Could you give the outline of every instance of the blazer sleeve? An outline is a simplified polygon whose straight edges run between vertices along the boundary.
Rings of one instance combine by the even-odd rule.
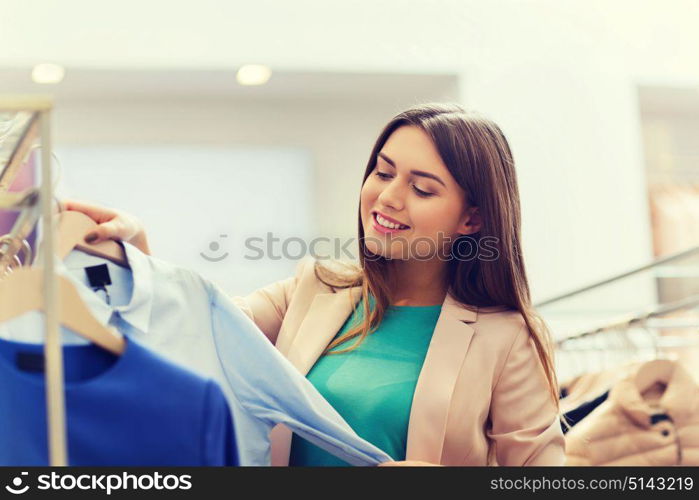
[[[256,290],[245,296],[230,296],[231,300],[254,322],[273,344],[275,344],[285,315],[294,293],[299,280],[307,265],[312,265],[312,259],[304,259],[298,264],[295,276],[290,277],[270,284]]]
[[[503,368],[495,384],[492,396],[487,434],[494,444],[495,456],[498,464],[504,466],[540,466],[563,465],[565,461],[565,444],[557,409],[551,398],[546,378],[533,342],[527,328],[524,324],[516,335],[507,355]]]

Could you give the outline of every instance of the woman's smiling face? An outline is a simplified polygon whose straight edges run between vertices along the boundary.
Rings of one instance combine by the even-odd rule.
[[[401,126],[392,133],[379,153],[375,167],[367,178],[361,190],[360,209],[366,248],[369,253],[391,259],[403,259],[418,258],[426,261],[438,255],[438,245],[442,246],[439,255],[448,256],[451,244],[458,236],[479,231],[479,217],[476,209],[467,208],[464,191],[446,167],[430,137],[420,128],[413,126]]]

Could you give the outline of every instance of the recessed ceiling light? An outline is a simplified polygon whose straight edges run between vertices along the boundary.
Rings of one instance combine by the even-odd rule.
[[[59,83],[63,80],[65,73],[65,69],[59,65],[51,63],[42,63],[35,66],[32,71],[32,80],[37,83],[44,84],[55,84]]]
[[[271,78],[271,70],[269,67],[262,65],[252,65],[243,65],[238,71],[236,77],[239,84],[248,86],[265,84]]]

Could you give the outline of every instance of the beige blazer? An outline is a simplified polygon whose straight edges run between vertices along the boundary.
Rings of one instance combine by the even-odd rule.
[[[544,374],[521,315],[517,312],[496,309],[469,311],[447,294],[416,386],[410,415],[407,439],[407,459],[446,465],[562,465],[565,459],[564,440],[555,406],[550,399]],[[243,297],[233,297],[234,301],[254,322],[300,372],[305,376],[340,329],[361,297],[361,286],[334,291],[316,278],[312,259],[308,258],[299,263],[295,276],[271,284]],[[288,465],[291,432],[281,424],[272,431],[272,465]]]

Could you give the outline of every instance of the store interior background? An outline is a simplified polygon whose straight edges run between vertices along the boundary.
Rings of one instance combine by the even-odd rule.
[[[506,133],[514,152],[522,199],[524,248],[533,298],[538,301],[649,262],[654,256],[647,181],[660,170],[699,180],[699,129],[699,4],[694,1],[655,2],[621,1],[396,1],[321,2],[317,0],[277,1],[120,2],[3,0],[0,26],[0,92],[47,93],[55,95],[54,141],[61,168],[61,195],[96,201],[136,213],[148,228],[154,255],[196,269],[238,295],[294,273],[295,259],[245,259],[244,238],[263,236],[356,239],[358,193],[369,152],[382,126],[398,111],[422,101],[457,101],[494,119]],[[269,65],[273,73],[267,85],[245,88],[236,83],[236,69],[248,63]],[[29,76],[34,65],[46,62],[61,64],[67,72],[63,81],[53,86],[34,84]],[[655,287],[628,283],[626,290],[614,290],[614,300],[629,307],[656,293]],[[200,254],[220,255],[231,254],[220,262],[208,262]]]

